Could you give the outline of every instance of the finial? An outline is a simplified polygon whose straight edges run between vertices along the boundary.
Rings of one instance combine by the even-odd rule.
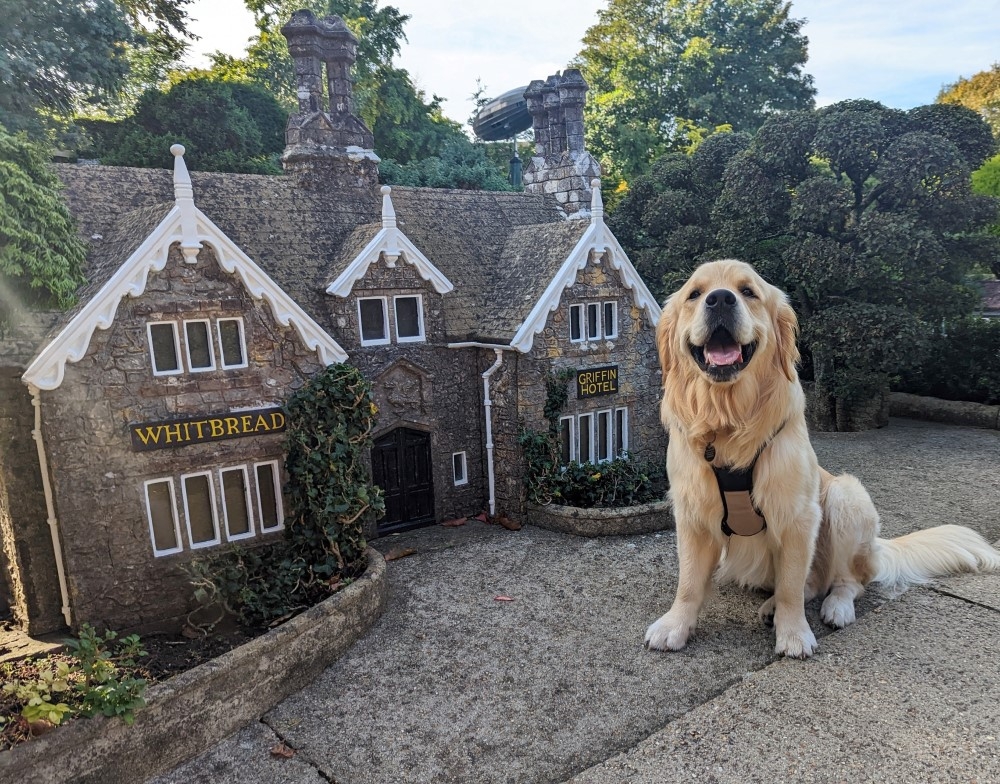
[[[601,182],[600,178],[593,178],[590,183],[592,188],[591,205],[591,218],[592,222],[602,222],[604,215],[603,203],[601,191]]]
[[[387,185],[383,185],[380,190],[382,197],[382,224],[383,228],[396,228],[396,216],[390,195],[391,193],[391,187]]]
[[[181,248],[185,261],[189,263],[195,263],[202,245],[197,238],[195,210],[192,181],[183,157],[185,152],[185,147],[178,142],[170,146],[170,151],[174,156],[173,180],[175,199],[175,204],[181,215],[182,237]]]

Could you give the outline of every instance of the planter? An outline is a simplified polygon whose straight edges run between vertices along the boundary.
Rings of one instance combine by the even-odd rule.
[[[1000,406],[971,402],[953,401],[902,393],[892,393],[889,398],[890,406],[890,413],[894,416],[991,429],[1000,429]]]
[[[368,568],[363,576],[335,595],[267,633],[211,661],[151,686],[146,692],[147,707],[137,712],[134,726],[101,716],[76,720],[45,735],[0,754],[0,783],[72,781],[76,784],[125,784],[148,779],[187,761],[264,714],[284,698],[307,685],[342,654],[373,625],[383,611],[387,593],[384,560],[377,550],[367,549]]]
[[[668,501],[660,501],[642,505],[614,508],[597,508],[587,509],[575,507],[553,505],[539,506],[528,504],[526,508],[526,519],[528,523],[554,531],[588,537],[628,535],[641,534],[674,529],[674,521]]]

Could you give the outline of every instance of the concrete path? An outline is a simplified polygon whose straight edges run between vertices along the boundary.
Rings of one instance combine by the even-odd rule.
[[[860,600],[858,624],[831,634],[810,605],[810,621],[821,640],[818,654],[807,662],[779,660],[772,654],[773,634],[755,619],[763,595],[723,588],[711,601],[693,641],[680,653],[649,652],[641,646],[645,627],[669,606],[677,579],[673,533],[587,540],[527,527],[516,533],[474,522],[457,529],[433,528],[378,540],[379,550],[410,546],[416,554],[388,563],[391,594],[386,612],[370,633],[314,683],[206,754],[156,780],[154,784],[470,782],[476,784],[540,782],[733,782],[1000,781],[1000,575],[958,577],[891,599],[872,590]],[[1000,537],[1000,432],[894,420],[888,429],[860,434],[818,434],[813,439],[822,464],[834,471],[851,470],[865,482],[882,513],[886,538],[940,523],[966,523],[994,542]],[[282,742],[295,753],[288,760],[270,753]]]

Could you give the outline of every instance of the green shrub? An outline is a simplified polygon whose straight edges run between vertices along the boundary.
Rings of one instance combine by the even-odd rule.
[[[290,397],[286,409],[288,420],[285,495],[288,503],[284,540],[252,549],[238,548],[191,562],[187,568],[196,589],[195,596],[203,604],[220,603],[248,626],[262,626],[284,619],[330,595],[342,585],[362,574],[366,568],[364,522],[385,512],[381,489],[371,486],[364,458],[377,411],[371,397],[371,387],[356,368],[342,364],[326,367]]]
[[[1000,321],[972,317],[949,324],[944,335],[938,330],[927,338],[928,348],[924,361],[917,367],[904,374],[894,388],[899,391],[948,399],[1000,405]]]

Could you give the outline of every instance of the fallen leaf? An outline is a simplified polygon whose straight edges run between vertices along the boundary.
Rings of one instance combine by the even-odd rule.
[[[387,562],[401,559],[416,553],[417,551],[411,548],[392,548],[389,552],[384,555],[384,560]]]
[[[485,523],[489,522],[488,516],[486,512],[483,512],[473,518]]]
[[[497,522],[504,528],[513,531],[521,530],[521,524],[511,519],[502,513],[497,519]]]
[[[505,602],[511,602],[515,600],[513,598],[505,595],[498,595],[494,597],[494,601]]]
[[[443,527],[457,527],[465,525],[468,519],[467,517],[458,518],[445,521],[440,524]]]
[[[44,719],[38,719],[34,721],[28,722],[29,731],[32,737],[37,737],[47,733],[55,728],[56,724]]]
[[[271,756],[285,759],[289,759],[295,756],[296,750],[288,746],[283,741],[270,749]]]
[[[201,630],[187,624],[180,631],[181,636],[187,639],[201,639],[207,635]]]

